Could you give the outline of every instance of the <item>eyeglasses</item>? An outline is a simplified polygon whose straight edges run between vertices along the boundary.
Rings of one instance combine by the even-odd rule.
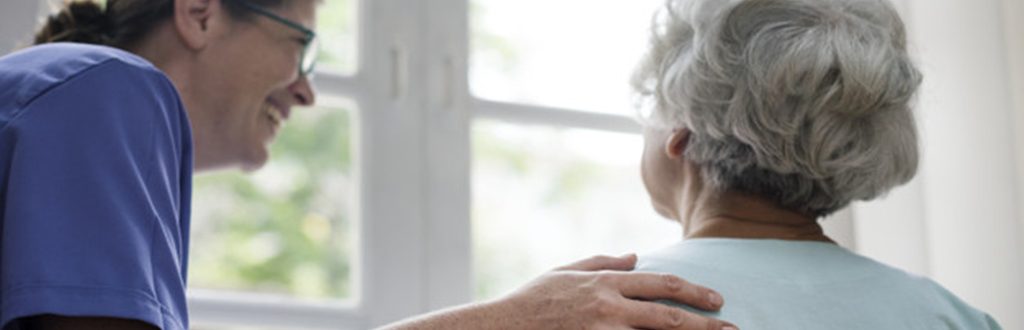
[[[267,9],[245,0],[230,0],[241,5],[247,9],[271,19],[277,22],[299,31],[304,34],[303,50],[300,58],[298,70],[301,75],[306,76],[310,76],[313,72],[316,62],[319,49],[319,43],[315,32],[305,27],[298,23],[278,15]]]

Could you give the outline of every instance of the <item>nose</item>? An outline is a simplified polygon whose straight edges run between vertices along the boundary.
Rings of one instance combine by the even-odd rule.
[[[294,82],[288,86],[287,90],[292,98],[298,105],[305,106],[311,106],[315,104],[315,92],[307,76],[302,75]]]

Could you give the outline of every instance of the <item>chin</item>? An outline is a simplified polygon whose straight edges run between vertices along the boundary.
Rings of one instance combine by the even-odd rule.
[[[269,159],[269,152],[266,147],[261,146],[246,155],[239,163],[241,170],[245,172],[252,172],[260,169],[265,166]]]

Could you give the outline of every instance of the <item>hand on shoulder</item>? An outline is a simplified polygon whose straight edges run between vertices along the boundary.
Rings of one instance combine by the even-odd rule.
[[[702,329],[723,329],[731,324],[654,302],[653,300],[671,300],[701,309],[712,311],[720,309],[724,301],[719,294],[709,289],[688,282],[673,275],[639,272],[631,272],[636,262],[635,254],[622,257],[597,256],[555,269],[526,285],[506,298],[515,313],[530,318],[530,329]]]

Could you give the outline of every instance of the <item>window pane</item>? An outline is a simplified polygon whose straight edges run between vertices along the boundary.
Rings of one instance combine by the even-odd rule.
[[[475,123],[473,130],[473,233],[475,293],[477,299],[488,299],[507,292],[550,269],[595,254],[618,255],[631,252],[646,252],[666,246],[681,239],[681,228],[676,224],[658,217],[651,207],[640,177],[638,167],[642,146],[641,136],[585,130],[519,126],[486,121]]]
[[[357,67],[358,51],[357,52],[358,21],[357,0],[331,0],[322,2],[319,6],[318,13],[317,32],[320,44],[320,51],[318,64],[319,68],[343,74],[352,74]]]
[[[608,113],[631,114],[632,110],[629,81],[632,70],[645,50],[651,17],[663,0],[604,1],[578,0],[547,1],[543,0],[471,0],[471,86],[475,94],[484,98],[570,108]]]
[[[305,298],[342,299],[351,296],[351,285],[353,240],[351,211],[354,192],[351,145],[353,125],[349,111],[332,108],[313,108],[296,110],[272,147],[270,160],[264,168],[254,173],[244,174],[235,171],[201,175],[195,178],[190,283],[192,287],[276,294]]]

